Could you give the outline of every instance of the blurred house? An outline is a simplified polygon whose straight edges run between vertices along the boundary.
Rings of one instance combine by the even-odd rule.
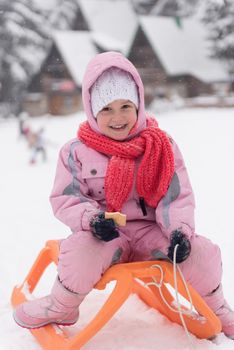
[[[97,52],[91,38],[91,33],[87,31],[57,31],[52,34],[53,42],[50,52],[37,75],[34,78],[30,86],[30,92],[24,106],[26,111],[31,115],[36,115],[45,113],[49,113],[53,115],[63,115],[70,114],[82,109],[81,94],[81,84],[87,63]],[[28,99],[34,95],[39,95],[38,102],[30,105]],[[39,108],[42,100],[46,100],[44,111]]]
[[[84,73],[87,64],[92,57],[99,52],[110,51],[119,51],[129,58],[138,69],[141,75],[145,88],[145,96],[147,106],[156,98],[172,99],[177,96],[184,98],[191,98],[223,92],[228,88],[229,78],[223,66],[217,60],[211,59],[208,55],[208,43],[205,38],[207,34],[203,25],[195,17],[187,17],[180,20],[171,17],[153,16],[138,16],[134,11],[129,1],[121,0],[110,1],[106,0],[78,0],[79,6],[75,22],[71,31],[57,31],[52,34],[52,46],[47,58],[38,73],[32,80],[25,100],[24,109],[31,115],[37,115],[47,113],[55,115],[64,115],[76,112],[82,108],[81,95],[81,86]]]
[[[229,77],[223,65],[217,60],[211,59],[208,55],[208,44],[206,40],[206,32],[204,27],[196,18],[190,17],[185,18],[180,22],[171,17],[151,16],[141,16],[139,19],[139,27],[135,37],[129,54],[129,58],[139,70],[145,86],[146,103],[150,103],[155,97],[161,97],[170,98],[176,95],[185,98],[213,94],[219,89],[223,89],[228,87]]]
[[[106,51],[117,51],[121,52],[127,57],[138,28],[138,18],[134,10],[129,1],[123,0],[107,1],[109,0],[79,0],[81,12],[86,19],[87,23],[92,34],[93,41],[97,47],[101,52]]]
[[[64,115],[72,113],[82,108],[81,97],[81,85],[85,69],[87,64],[93,56],[99,52],[109,51],[112,50],[121,52],[127,56],[138,27],[137,17],[133,9],[129,3],[124,0],[119,0],[112,2],[105,0],[92,1],[80,0],[76,20],[71,31],[57,31],[52,34],[52,46],[48,56],[37,75],[33,78],[28,90],[24,104],[24,109],[31,115],[39,115],[45,113],[49,113],[53,115]]]

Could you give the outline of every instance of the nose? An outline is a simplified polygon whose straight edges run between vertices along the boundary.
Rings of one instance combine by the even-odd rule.
[[[115,119],[113,120],[121,120],[124,116],[124,114],[122,110],[117,110],[113,111],[113,116],[111,116]]]

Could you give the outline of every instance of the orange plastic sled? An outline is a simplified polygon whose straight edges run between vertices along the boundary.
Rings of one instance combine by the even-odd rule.
[[[163,272],[163,277],[162,290],[164,297],[171,306],[176,301],[166,284],[174,286],[172,267],[171,263],[164,261],[148,261],[146,262],[138,262],[114,265],[106,271],[101,279],[95,287],[98,289],[104,289],[107,283],[114,280],[116,281],[114,289],[100,310],[88,325],[82,329],[79,333],[72,337],[68,337],[63,330],[59,331],[52,325],[48,325],[38,329],[32,329],[31,332],[45,350],[78,350],[94,336],[112,317],[129,296],[132,293],[137,293],[142,300],[151,307],[158,310],[172,321],[181,324],[181,320],[179,314],[174,312],[166,305],[161,296],[158,288],[154,285],[145,285],[152,281],[152,277],[155,281],[159,281],[161,277],[161,272],[159,268],[152,268],[152,265],[159,265]],[[197,311],[192,315],[184,315],[184,319],[188,330],[199,338],[210,338],[221,332],[221,325],[219,320],[195,290],[189,285],[189,290],[191,295],[194,308]],[[30,293],[32,293],[44,271],[51,262],[57,263],[59,248],[59,243],[55,239],[47,242],[45,247],[41,251],[30,271],[22,284],[14,288],[11,300],[14,307],[27,300],[23,290],[27,284]],[[187,292],[179,275],[178,276],[178,288],[179,294],[188,300]],[[183,306],[184,310],[187,307]]]

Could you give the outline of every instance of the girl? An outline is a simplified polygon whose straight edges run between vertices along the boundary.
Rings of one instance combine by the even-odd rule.
[[[60,153],[54,185],[51,196],[51,204],[56,217],[71,228],[72,234],[61,242],[58,266],[58,274],[50,295],[36,300],[29,301],[17,307],[14,313],[15,320],[21,327],[36,328],[52,323],[63,325],[72,325],[78,320],[80,303],[99,280],[104,272],[113,264],[136,261],[155,260],[160,252],[172,259],[175,245],[179,245],[176,258],[187,281],[197,290],[221,321],[223,333],[234,340],[234,313],[224,299],[221,282],[222,271],[220,249],[209,240],[195,233],[194,220],[194,197],[182,156],[175,142],[158,127],[156,120],[147,115],[144,108],[144,91],[141,79],[135,67],[119,53],[107,52],[96,56],[88,65],[82,86],[83,102],[88,121],[80,125],[77,136],[63,147]],[[104,211],[121,211],[128,216],[126,227],[118,227],[113,220],[105,218]]]

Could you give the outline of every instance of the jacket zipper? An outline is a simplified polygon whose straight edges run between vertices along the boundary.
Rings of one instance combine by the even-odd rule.
[[[147,212],[144,199],[145,198],[141,197],[139,198],[139,202],[143,215],[143,216],[147,216]]]

